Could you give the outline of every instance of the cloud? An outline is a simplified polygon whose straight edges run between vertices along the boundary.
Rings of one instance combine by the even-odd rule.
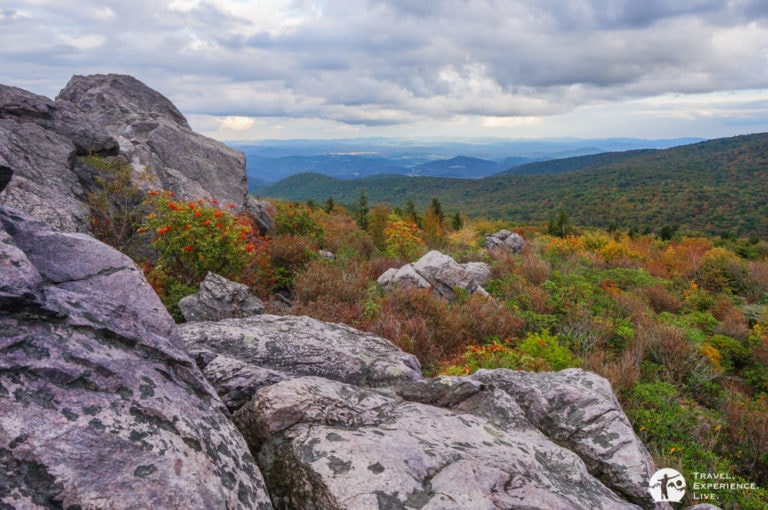
[[[253,118],[240,116],[228,116],[219,119],[220,128],[223,130],[236,131],[245,131],[250,129],[254,126],[255,122]]]
[[[530,126],[527,120],[583,112],[608,104],[623,105],[647,98],[768,89],[768,7],[761,0],[655,0],[577,1],[555,0],[282,0],[258,1],[216,0],[140,0],[107,4],[93,0],[27,0],[0,12],[0,81],[53,97],[73,74],[116,72],[131,74],[168,96],[186,114],[225,119],[263,118],[324,119],[334,126],[426,126],[431,123],[455,124],[456,118],[475,118],[477,127]],[[241,121],[222,121],[221,127],[232,132]]]

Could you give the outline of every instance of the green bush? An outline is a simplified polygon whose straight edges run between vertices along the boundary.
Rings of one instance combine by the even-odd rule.
[[[152,211],[146,216],[142,230],[154,235],[152,244],[156,250],[155,264],[147,267],[147,277],[168,307],[173,310],[179,299],[188,293],[192,293],[208,272],[214,272],[226,278],[253,286],[259,278],[269,278],[267,243],[259,235],[251,217],[234,213],[235,204],[227,204],[227,211],[219,207],[217,201],[177,201],[170,191],[151,191],[148,203]]]

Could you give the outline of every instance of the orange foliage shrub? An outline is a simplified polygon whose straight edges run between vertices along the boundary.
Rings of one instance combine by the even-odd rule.
[[[678,242],[671,242],[660,250],[648,250],[649,258],[645,268],[653,275],[667,278],[671,278],[678,274],[690,277],[701,261],[705,253],[713,247],[711,241],[701,238],[686,238]]]

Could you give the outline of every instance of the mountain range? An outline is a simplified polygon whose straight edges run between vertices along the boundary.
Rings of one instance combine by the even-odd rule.
[[[680,228],[684,232],[712,235],[739,235],[768,237],[768,133],[711,140],[664,149],[648,149],[601,153],[518,165],[491,176],[477,179],[383,175],[344,180],[315,173],[295,175],[260,190],[259,195],[300,201],[311,200],[322,201],[332,196],[337,203],[355,204],[364,189],[370,203],[386,203],[396,207],[411,198],[418,208],[425,208],[433,197],[439,198],[446,210],[522,223],[541,223],[547,221],[564,208],[575,223],[583,226],[614,227],[655,231],[665,226]]]
[[[295,174],[312,172],[340,179],[350,179],[389,174],[395,175],[467,178],[481,178],[528,163],[592,154],[650,148],[661,149],[701,141],[694,138],[648,140],[625,138],[595,139],[508,140],[504,139],[426,139],[367,138],[334,140],[282,140],[230,143],[233,147],[245,153],[250,192],[256,192],[268,185]]]

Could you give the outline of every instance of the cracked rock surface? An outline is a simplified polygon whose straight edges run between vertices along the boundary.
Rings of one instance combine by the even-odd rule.
[[[272,508],[263,480],[244,440],[232,424],[220,399],[184,348],[172,320],[138,268],[127,257],[86,235],[63,233],[19,212],[0,207],[0,508]]]
[[[453,407],[441,407],[407,400],[386,391],[367,389],[317,377],[302,377],[279,382],[259,391],[254,399],[234,414],[235,421],[255,452],[277,508],[359,509],[364,508],[485,509],[543,508],[554,509],[640,509],[592,473],[578,452],[559,445],[525,418],[525,414],[512,395],[494,387],[469,384],[444,401]],[[448,393],[463,381],[447,379],[429,380],[420,386],[443,386]],[[429,387],[427,400],[433,399],[438,389]],[[414,397],[414,387],[402,392]]]
[[[578,368],[555,373],[530,373],[505,370],[481,371],[471,377],[422,378],[410,357],[385,340],[351,328],[307,318],[264,316],[180,325],[182,335],[204,373],[227,404],[259,464],[276,508],[326,509],[409,508],[442,509],[588,509],[655,508],[646,487],[655,468],[648,453],[635,434],[605,378]]]

